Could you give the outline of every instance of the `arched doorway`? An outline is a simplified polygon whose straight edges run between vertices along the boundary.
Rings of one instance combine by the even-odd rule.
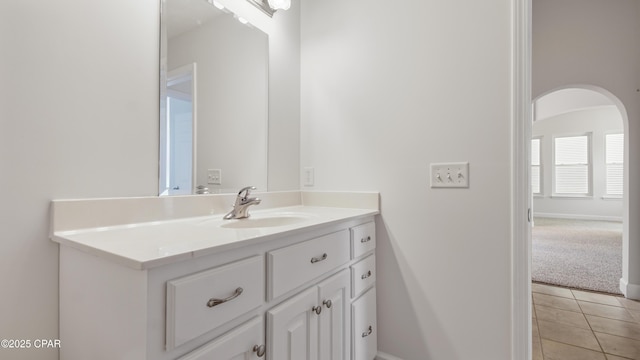
[[[605,88],[586,84],[573,84],[547,91],[533,98],[534,130],[538,120],[563,118],[564,126],[546,126],[547,130],[544,139],[538,137],[538,144],[546,143],[546,172],[536,180],[536,168],[535,161],[532,157],[532,181],[534,214],[541,213],[551,217],[584,218],[622,221],[622,274],[628,271],[628,260],[629,243],[627,238],[629,224],[623,221],[628,213],[627,191],[623,191],[623,184],[627,183],[628,145],[628,118],[626,110],[620,99]],[[580,134],[589,141],[590,163],[588,167],[589,183],[587,189],[577,190],[577,194],[567,194],[555,189],[557,179],[552,175],[555,169],[551,160],[550,150],[555,145],[552,136],[558,135],[567,139],[576,134]],[[597,114],[618,117],[620,125],[601,126],[595,133],[584,127],[577,129],[566,128],[571,123],[573,115],[578,113],[582,116]],[[618,133],[623,138],[622,157],[623,171],[618,183],[611,185],[615,178],[616,166],[611,159],[607,160],[606,147],[607,140],[614,144]],[[624,275],[619,280],[615,290],[623,288]],[[587,288],[591,290],[613,292],[610,285],[609,290],[594,288]],[[592,145],[598,145],[598,151],[594,152]],[[533,138],[542,133],[533,131]]]
[[[628,152],[628,118],[626,110],[621,101],[606,89],[589,85],[572,85],[550,90],[534,98],[531,138],[531,182],[534,223],[531,239],[531,263],[532,277],[536,282],[536,251],[541,251],[546,256],[556,256],[563,264],[546,275],[557,276],[553,281],[543,281],[560,287],[532,283],[533,298],[532,351],[534,359],[571,357],[580,358],[604,358],[605,354],[629,355],[610,346],[607,341],[615,339],[625,322],[614,318],[602,309],[626,313],[624,299],[580,289],[612,293],[625,292],[623,267],[628,273],[628,260],[629,244],[624,237],[628,237]],[[592,261],[583,254],[591,252],[607,255],[601,248],[590,248],[595,240],[601,245],[614,245],[609,250],[616,252],[613,277],[607,262]],[[568,232],[554,239],[538,238],[540,225],[548,229],[564,231],[568,223],[570,227]],[[606,238],[601,228],[592,228],[598,226],[614,226],[615,239]],[[569,251],[558,251],[559,247],[545,253],[536,245],[555,246],[554,240]],[[580,334],[580,341],[572,337],[564,338],[561,334]],[[592,276],[604,280],[605,285],[593,282]],[[542,214],[547,217],[545,222],[537,219]],[[599,322],[606,322],[609,327],[604,329]],[[548,218],[561,220],[548,223]],[[597,272],[607,272],[603,277]],[[578,227],[578,238],[575,232]]]

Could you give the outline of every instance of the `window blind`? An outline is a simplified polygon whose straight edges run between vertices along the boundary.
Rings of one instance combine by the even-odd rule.
[[[555,169],[554,182],[555,186],[554,191],[556,194],[579,195],[588,195],[590,192],[589,175],[590,171],[589,150],[589,135],[583,135],[581,136],[557,137],[554,140],[554,163]]]
[[[606,134],[605,139],[606,176],[606,195],[621,196],[623,193],[623,182],[624,136],[623,134]]]
[[[541,153],[540,149],[541,143],[541,138],[536,138],[531,140],[531,186],[533,194],[541,194]]]

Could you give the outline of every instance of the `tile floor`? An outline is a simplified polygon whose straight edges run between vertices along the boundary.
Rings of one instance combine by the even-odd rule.
[[[533,360],[613,360],[640,359],[640,302],[626,299],[623,297],[533,283],[532,287],[533,307]]]

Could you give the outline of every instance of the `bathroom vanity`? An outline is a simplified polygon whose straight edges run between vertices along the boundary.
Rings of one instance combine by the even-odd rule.
[[[109,221],[100,219],[107,209],[118,209],[117,200],[75,201],[53,201],[52,240],[60,244],[60,334],[62,359],[136,359],[171,360],[289,359],[374,360],[376,353],[376,317],[375,216],[378,212],[378,193],[357,194],[288,192],[280,194],[267,193],[266,209],[253,209],[251,218],[242,220],[221,220],[231,199],[216,195],[147,199],[122,201],[121,206],[147,208],[164,207],[155,220],[135,222],[124,219],[138,212],[129,209],[127,216],[114,211]],[[210,202],[210,215],[179,217],[176,202],[206,201]]]

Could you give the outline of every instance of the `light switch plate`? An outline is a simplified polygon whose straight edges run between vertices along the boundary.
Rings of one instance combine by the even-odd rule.
[[[305,167],[303,170],[303,186],[313,186],[314,184],[314,168],[312,167]]]
[[[453,163],[432,163],[430,166],[430,184],[431,188],[469,188],[469,162],[455,162]]]

